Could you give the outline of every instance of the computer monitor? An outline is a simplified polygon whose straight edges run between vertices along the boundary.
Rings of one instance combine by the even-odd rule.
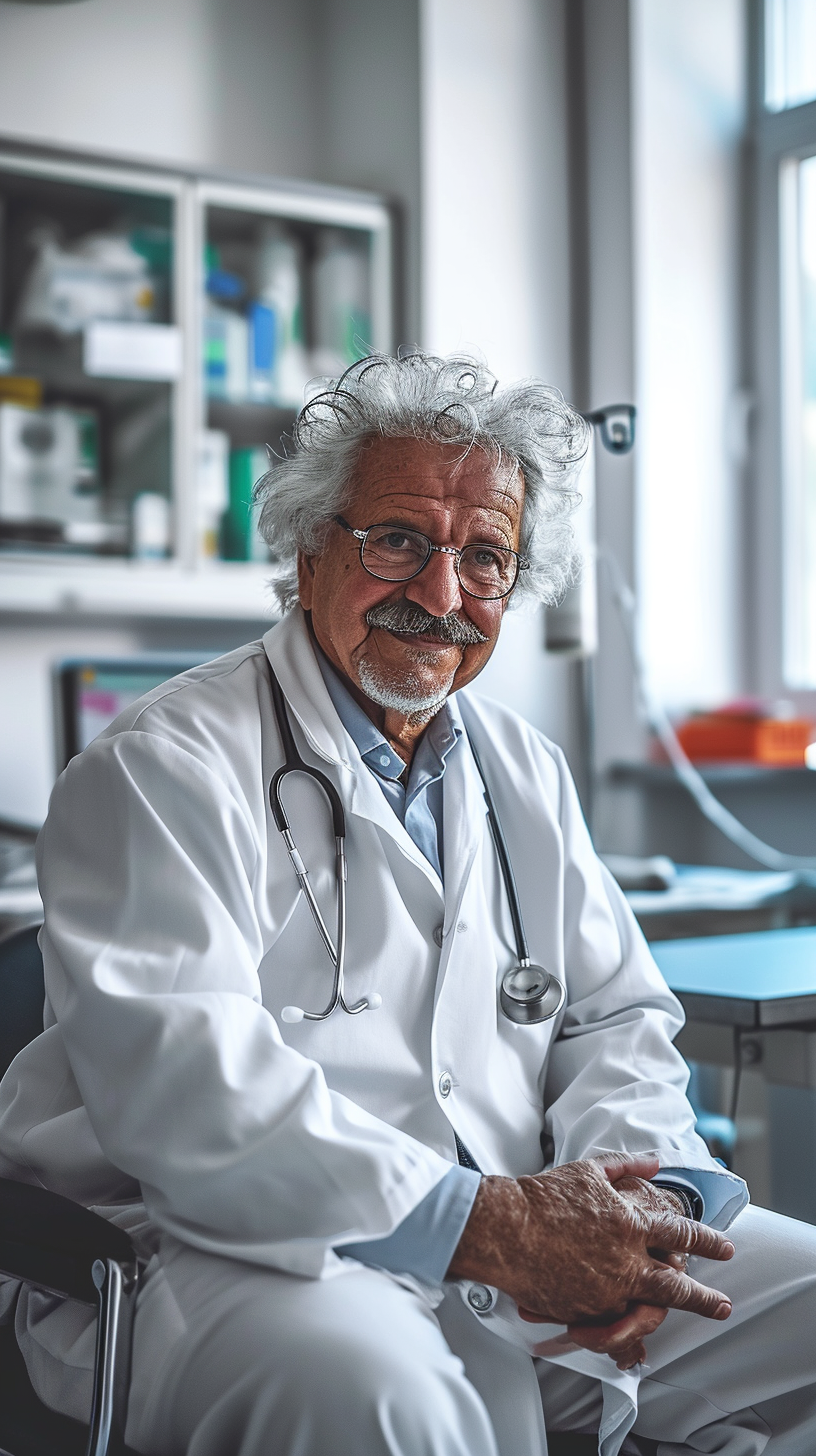
[[[167,680],[207,660],[216,654],[157,654],[121,658],[90,658],[63,660],[54,668],[54,694],[57,768],[59,772],[131,704]]]

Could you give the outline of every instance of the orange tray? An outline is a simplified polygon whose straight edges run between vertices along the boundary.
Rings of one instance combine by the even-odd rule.
[[[724,713],[720,714],[703,714],[690,719],[677,729],[677,736],[688,757],[694,761],[715,761],[740,760],[778,766],[804,766],[806,748],[816,737],[816,728],[811,721],[803,719],[779,719]]]

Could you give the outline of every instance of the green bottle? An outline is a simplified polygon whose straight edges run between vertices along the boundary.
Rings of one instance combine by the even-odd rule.
[[[229,470],[229,504],[222,521],[221,555],[223,559],[233,561],[269,561],[268,550],[258,534],[255,510],[253,506],[253,486],[269,467],[265,448],[256,446],[234,450],[230,453]]]

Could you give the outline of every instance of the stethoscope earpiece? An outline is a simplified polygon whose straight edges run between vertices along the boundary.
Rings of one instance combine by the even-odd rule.
[[[288,1024],[296,1024],[302,1021],[305,1016],[305,1012],[302,1008],[292,1005],[287,1005],[281,1009],[281,1020]]]
[[[310,1015],[302,1008],[292,1005],[287,1005],[281,1009],[281,1020],[288,1024],[297,1024],[306,1019],[327,1019],[326,1015],[320,1016]],[[343,1009],[353,1013],[357,1011],[379,1009],[382,1004],[382,997],[375,992],[370,994],[352,1008],[347,1007],[344,1002],[338,1003],[343,1005]]]

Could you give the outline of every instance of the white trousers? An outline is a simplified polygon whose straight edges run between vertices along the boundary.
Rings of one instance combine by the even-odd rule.
[[[435,1312],[420,1296],[375,1270],[360,1268],[323,1281],[304,1280],[203,1254],[167,1239],[152,1264],[138,1306],[127,1439],[144,1456],[517,1456],[541,1456],[546,1450],[545,1430],[598,1429],[601,1406],[599,1382],[531,1357],[484,1329],[453,1290]],[[723,1324],[674,1311],[650,1339],[634,1432],[660,1442],[660,1456],[690,1451],[735,1456],[816,1456],[816,1228],[749,1207],[730,1231],[738,1251],[729,1265],[692,1260],[695,1277],[715,1283],[733,1298],[733,1316]],[[51,1405],[78,1415],[89,1394],[92,1332],[77,1307],[56,1309],[41,1296],[20,1304],[17,1329],[34,1383]]]

